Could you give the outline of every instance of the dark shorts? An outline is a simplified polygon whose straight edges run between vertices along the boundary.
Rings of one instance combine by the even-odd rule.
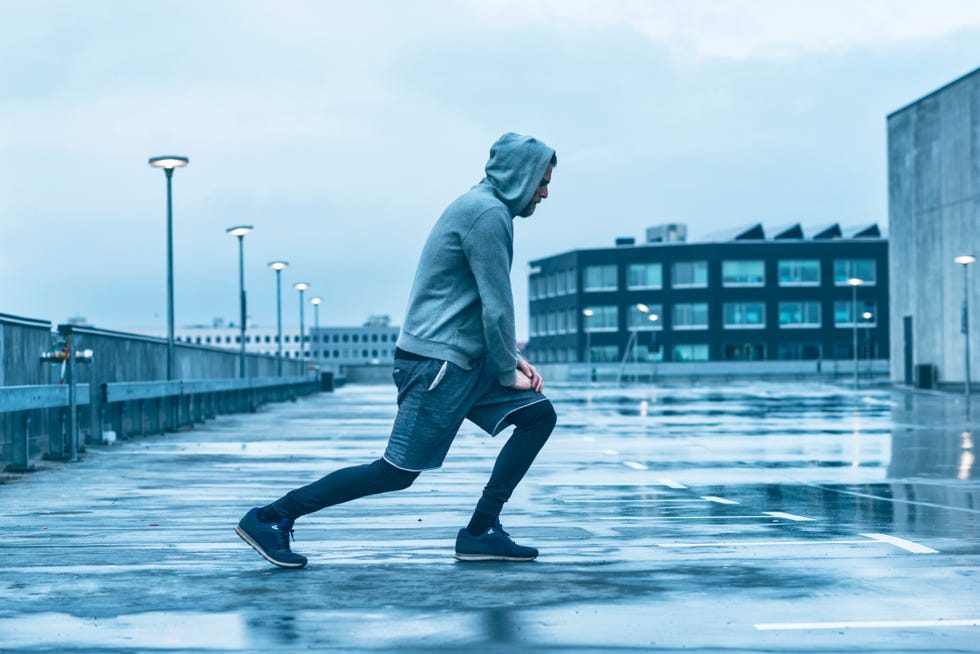
[[[500,385],[496,371],[487,370],[486,359],[482,358],[471,370],[465,370],[452,363],[432,359],[412,360],[395,358],[393,378],[398,390],[398,411],[383,458],[393,465],[404,470],[421,471],[440,467],[464,419],[469,420],[491,435],[496,435],[508,425],[507,416],[518,410],[548,399],[544,394],[531,390],[516,390]]]

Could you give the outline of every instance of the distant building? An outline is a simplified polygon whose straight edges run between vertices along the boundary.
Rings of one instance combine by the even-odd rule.
[[[884,357],[888,351],[888,244],[875,223],[844,232],[836,223],[809,231],[797,224],[766,230],[759,224],[687,243],[685,225],[673,224],[648,229],[646,244],[636,245],[634,239],[619,238],[616,247],[576,250],[533,261],[529,278],[529,359],[539,363],[752,361],[853,360],[855,325],[858,336],[857,355],[862,360]],[[849,279],[862,279],[855,293]]]
[[[887,117],[888,147],[890,260],[893,295],[891,313],[891,372],[893,381],[929,386],[934,381],[960,383],[965,381],[967,337],[971,338],[970,353],[971,379],[980,374],[980,344],[976,339],[980,301],[980,285],[977,280],[980,263],[960,265],[953,260],[960,255],[980,256],[980,68],[897,110]],[[964,315],[963,298],[968,297],[969,316]]]
[[[283,329],[283,358],[306,358],[321,365],[335,370],[341,367],[387,364],[394,360],[394,351],[400,328],[392,325],[389,316],[371,316],[363,326],[347,327],[307,327],[301,344],[299,329]],[[240,351],[240,327],[216,318],[211,325],[192,325],[174,330],[176,342],[224,348]],[[246,332],[246,352],[276,355],[279,347],[276,328],[249,327]],[[165,331],[153,330],[152,335],[166,337]]]

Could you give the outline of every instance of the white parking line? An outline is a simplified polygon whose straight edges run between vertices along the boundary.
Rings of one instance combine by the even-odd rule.
[[[762,631],[789,630],[826,630],[872,628],[883,628],[887,629],[904,628],[960,627],[975,627],[980,626],[980,619],[952,619],[948,620],[908,620],[858,621],[791,623],[762,623],[754,625],[755,629]]]
[[[739,502],[725,498],[714,496],[708,495],[710,496],[701,496],[702,499],[712,502],[722,504],[731,505],[735,505],[739,504]]]
[[[685,485],[669,479],[659,479],[658,482],[670,488],[675,489],[686,489],[687,487]]]
[[[807,517],[798,516],[793,514],[775,511],[764,511],[763,513],[770,516],[784,519],[794,521],[815,521],[815,519]]]
[[[712,547],[752,547],[775,546],[787,547],[788,546],[823,546],[833,544],[866,544],[867,540],[817,540],[813,541],[723,541],[699,543],[656,543],[657,546],[663,548],[689,548]]]
[[[626,461],[622,463],[626,466],[636,470],[647,470],[648,466],[637,462],[631,461]]]
[[[933,549],[923,545],[901,538],[884,534],[870,533],[862,533],[861,535],[874,540],[890,544],[912,553],[923,554],[929,554],[938,553],[938,550]]]

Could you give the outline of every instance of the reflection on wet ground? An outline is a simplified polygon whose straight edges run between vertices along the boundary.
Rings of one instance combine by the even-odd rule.
[[[863,389],[857,393],[830,385],[753,384],[720,387],[563,386],[548,390],[560,415],[559,428],[502,516],[514,538],[537,545],[543,553],[535,564],[459,564],[450,557],[455,531],[466,521],[502,442],[465,425],[443,469],[425,474],[409,490],[328,509],[297,522],[295,548],[312,559],[306,570],[286,571],[270,567],[237,539],[231,529],[244,510],[333,469],[379,457],[394,413],[392,388],[352,387],[297,403],[271,407],[256,415],[221,418],[192,431],[90,450],[83,461],[0,486],[8,510],[0,518],[0,650],[76,652],[167,651],[267,651],[285,648],[338,651],[682,651],[916,652],[977,651],[980,486],[973,457],[976,425],[961,397],[931,393]]]

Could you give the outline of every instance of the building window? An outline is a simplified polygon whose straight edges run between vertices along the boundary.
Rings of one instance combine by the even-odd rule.
[[[554,274],[556,281],[556,291],[557,295],[561,296],[566,294],[566,276],[563,270]]]
[[[852,300],[836,300],[834,304],[834,311],[835,327],[854,327],[855,323],[853,312],[854,308],[854,304]],[[866,301],[858,300],[857,305],[857,327],[874,327],[877,323],[877,316],[876,303],[873,301]]]
[[[658,263],[636,263],[629,265],[628,271],[627,288],[631,290],[648,289],[662,289],[662,264]]]
[[[819,343],[797,342],[792,342],[788,343],[780,343],[778,347],[778,358],[782,360],[816,360],[821,358],[821,348]]]
[[[760,287],[765,285],[764,263],[760,260],[728,260],[722,262],[722,281],[724,287]]]
[[[658,304],[654,305],[648,305],[649,312],[643,312],[634,304],[629,306],[628,311],[628,325],[630,330],[643,330],[647,331],[658,330],[662,330],[663,326],[663,310],[662,305]],[[652,316],[656,316],[657,320],[651,320]]]
[[[779,326],[782,328],[819,328],[821,325],[821,320],[820,303],[816,301],[792,301],[792,302],[779,302]]]
[[[577,313],[574,309],[566,311],[566,324],[568,333],[574,334],[578,332],[577,326],[577,322],[576,317]]]
[[[530,300],[534,300],[538,299],[538,283],[539,275],[533,275],[529,277],[528,284],[528,295]]]
[[[834,281],[836,286],[843,286],[847,285],[847,281],[852,278],[857,278],[861,280],[863,285],[876,285],[876,272],[875,261],[872,259],[836,259],[834,262]]]
[[[673,311],[673,318],[672,325],[675,330],[683,330],[704,329],[708,328],[708,303],[682,303],[674,306]]]
[[[765,306],[763,302],[746,302],[744,303],[724,303],[723,308],[723,323],[725,329],[765,328]]]
[[[705,361],[709,360],[708,355],[708,344],[680,344],[673,347],[673,361],[683,362],[700,361]]]
[[[577,291],[576,274],[576,269],[566,270],[566,289],[568,293],[574,293]]]
[[[546,317],[547,321],[547,334],[552,335],[556,334],[557,328],[557,321],[555,313],[549,312]]]
[[[585,291],[614,291],[618,289],[617,276],[617,269],[615,265],[603,265],[601,266],[587,266],[585,269]]]
[[[692,261],[688,262],[678,262],[673,264],[672,271],[672,288],[699,288],[708,286],[708,270],[706,261]]]
[[[601,332],[618,331],[618,311],[616,306],[599,306],[589,309],[593,312],[591,316],[583,316],[584,323],[584,331],[589,332]]]
[[[779,272],[779,286],[819,286],[820,282],[820,264],[818,260],[780,260],[778,264]]]
[[[616,345],[607,345],[603,346],[593,346],[590,348],[591,352],[591,361],[596,363],[615,362],[619,362],[619,347]]]
[[[565,311],[560,311],[556,313],[557,327],[557,334],[563,334],[567,333],[567,315]]]
[[[765,348],[763,344],[745,343],[729,344],[724,345],[722,355],[724,360],[731,360],[748,361],[763,360],[765,357]]]
[[[545,277],[546,283],[546,293],[547,297],[552,297],[556,295],[556,280],[554,274],[550,274]]]

